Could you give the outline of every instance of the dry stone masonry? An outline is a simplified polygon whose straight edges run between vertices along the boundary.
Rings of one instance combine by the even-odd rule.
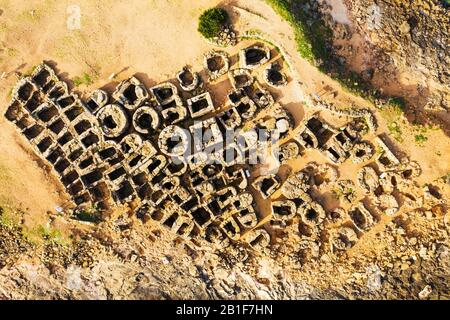
[[[309,110],[297,127],[291,113],[276,101],[276,96],[257,80],[265,82],[272,91],[282,90],[289,80],[281,65],[273,63],[270,48],[257,43],[239,51],[239,67],[232,68],[227,52],[211,51],[204,56],[204,69],[209,82],[227,76],[233,89],[227,94],[225,105],[216,105],[213,92],[205,91],[200,74],[185,66],[176,76],[176,83],[164,82],[148,88],[135,76],[121,82],[111,95],[100,89],[93,91],[84,102],[62,81],[51,67],[44,62],[30,75],[19,80],[13,91],[13,97],[5,115],[31,144],[37,154],[50,164],[78,208],[94,207],[106,212],[118,204],[133,204],[135,216],[145,222],[153,220],[170,229],[181,238],[194,241],[208,241],[219,248],[241,243],[257,252],[275,255],[281,244],[293,248],[292,260],[301,261],[318,258],[326,252],[340,253],[354,246],[364,233],[372,229],[383,214],[393,216],[404,207],[413,210],[426,204],[440,202],[439,193],[433,186],[418,187],[413,180],[420,175],[420,167],[397,153],[390,145],[387,136],[376,136],[374,144],[363,139],[364,134],[376,131],[376,121],[368,110],[341,111],[326,102],[314,100],[314,110]],[[279,146],[278,155],[279,168],[265,173],[257,159],[267,159],[275,146]],[[291,164],[312,151],[318,154],[317,162],[310,162],[299,170],[290,169]],[[340,166],[345,162],[357,166],[355,181],[340,178]],[[325,121],[322,112],[350,120],[338,128]],[[337,205],[330,207],[322,198],[325,193],[337,197]],[[239,133],[230,140],[227,134],[230,130]],[[264,132],[266,139],[261,139],[256,132]]]

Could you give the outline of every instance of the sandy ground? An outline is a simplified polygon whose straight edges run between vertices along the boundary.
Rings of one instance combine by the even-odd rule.
[[[229,5],[238,7],[249,11],[233,9],[237,14],[236,22],[238,30],[259,29],[273,36],[277,41],[282,43],[294,59],[294,66],[302,83],[302,90],[311,93],[315,93],[344,107],[352,106],[373,108],[365,101],[342,90],[338,84],[318,71],[296,54],[294,38],[292,31],[286,22],[280,19],[271,9],[257,1],[231,1]],[[402,141],[393,140],[393,144],[413,160],[417,161],[422,165],[423,175],[419,178],[420,183],[430,182],[450,172],[450,141],[443,131],[435,128],[412,126],[405,118],[393,119],[398,122],[401,128]],[[303,118],[305,112],[295,95],[283,98],[279,101],[295,114],[297,114],[297,118]],[[391,119],[386,119],[379,114],[376,114],[379,127],[378,133],[389,132],[387,126]],[[415,136],[422,133],[428,140],[422,144],[415,143]],[[405,82],[399,83],[399,87],[407,87],[409,81],[405,75]],[[345,177],[347,170],[345,164],[340,170]],[[351,175],[354,169],[351,165],[348,171]],[[334,98],[330,98],[333,92],[338,95]],[[327,113],[322,113],[325,119]],[[342,15],[342,11],[336,13]],[[360,53],[360,57],[365,56]],[[335,119],[330,123],[334,123]]]
[[[64,206],[68,203],[61,185],[53,176],[48,174],[48,168],[36,157],[28,150],[28,142],[16,133],[10,125],[5,124],[6,119],[2,118],[0,122],[2,134],[2,143],[0,143],[0,203],[14,209],[19,209],[26,214],[26,218],[37,221],[45,216],[48,211],[55,212],[56,206]]]
[[[66,25],[68,16],[66,12],[68,6],[72,2],[47,0],[22,2],[0,1],[0,39],[2,46],[0,53],[0,73],[6,72],[6,78],[0,81],[0,112],[3,113],[10,98],[10,91],[16,80],[14,72],[29,73],[33,67],[43,60],[51,62],[61,72],[61,76],[71,83],[71,79],[88,74],[92,80],[93,84],[84,83],[76,89],[84,94],[97,87],[113,88],[117,82],[136,73],[149,87],[164,80],[173,79],[176,73],[185,65],[191,65],[196,70],[200,71],[202,67],[202,54],[213,48],[197,33],[197,17],[205,8],[217,5],[220,1],[164,1],[104,1],[101,6],[95,1],[77,1],[81,11],[81,30],[69,30]],[[0,144],[2,151],[1,159],[2,175],[14,176],[14,179],[3,179],[0,193],[7,203],[19,203],[23,209],[32,209],[38,212],[54,211],[54,207],[65,202],[65,198],[51,192],[54,188],[53,182],[43,178],[43,172],[38,165],[23,164],[19,161],[33,162],[28,154],[33,154],[26,143],[21,143],[21,137],[13,130],[13,126],[2,118],[0,123],[3,138]],[[221,103],[230,86],[219,81],[211,85],[217,105]],[[17,194],[29,194],[34,192],[15,192],[24,188],[36,189],[39,196],[25,196],[18,202]],[[289,97],[282,97],[282,102],[294,105]],[[113,82],[108,79],[113,72],[119,75]],[[234,48],[235,56],[238,48]]]

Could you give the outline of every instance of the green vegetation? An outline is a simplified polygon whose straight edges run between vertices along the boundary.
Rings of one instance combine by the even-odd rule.
[[[228,22],[229,18],[228,14],[226,10],[221,8],[212,8],[205,11],[200,15],[199,19],[198,30],[205,38],[210,39],[216,37],[219,33],[224,25]]]
[[[92,208],[92,209],[89,210],[89,209],[77,211],[74,215],[77,220],[88,222],[97,223],[101,221],[101,218],[98,211],[97,212],[96,208]]]
[[[92,84],[93,84],[94,80],[93,81],[92,76],[85,72],[81,77],[78,76],[73,79],[74,86],[77,87],[83,85],[88,86]]]
[[[345,197],[346,198],[351,198],[352,196],[355,192],[351,187],[346,188],[342,188],[340,185],[339,187],[335,188],[332,192],[336,199],[340,200],[341,199]]]
[[[17,19],[22,22],[29,22],[33,23],[38,22],[41,18],[42,17],[41,10],[35,9],[33,10],[25,10],[18,14]]]
[[[270,41],[265,39],[261,39],[259,38],[257,39],[265,43],[266,43],[272,47],[276,50],[279,55],[280,53],[281,58],[288,68],[290,68],[290,66],[288,62],[284,56],[283,55],[281,49],[277,45]],[[257,35],[262,33],[262,31],[258,29],[250,29],[252,30],[248,30],[247,34],[252,35],[252,34]],[[243,40],[251,40],[255,38],[251,36],[250,36],[244,36],[240,38]]]
[[[13,48],[6,48],[5,51],[8,56],[9,57],[11,58],[17,56],[19,52],[17,49]]]
[[[68,245],[68,239],[64,237],[61,231],[53,227],[40,224],[32,228],[26,227],[21,227],[21,231],[23,238],[29,242],[34,244],[38,244],[43,241],[46,243],[53,243],[61,245]]]
[[[0,226],[9,227],[11,227],[15,225],[15,223],[14,219],[10,216],[9,211],[5,208],[4,207],[0,207]]]
[[[41,225],[39,225],[36,229],[35,231],[40,238],[41,238],[47,242],[49,242],[63,245],[67,243],[60,231],[54,228],[48,227]]]
[[[404,105],[396,103],[389,103],[389,102],[383,106],[381,112],[381,113],[386,120],[391,121],[398,121],[402,115],[404,111]]]
[[[37,67],[39,66],[35,65],[30,67],[25,71],[23,72],[23,76],[26,77],[31,76],[33,72],[37,69]]]
[[[0,26],[0,33],[4,33],[8,32],[9,29],[8,28],[6,24],[7,23],[1,23]]]
[[[388,100],[386,104],[384,104],[380,111],[380,115],[386,120],[388,129],[391,136],[396,140],[400,142],[404,141],[405,136],[409,138],[414,138],[415,143],[421,147],[428,140],[427,133],[430,130],[435,130],[431,124],[427,126],[413,120],[412,125],[409,125],[407,120],[403,116],[406,106],[405,99],[397,97]]]
[[[427,138],[426,134],[429,129],[432,130],[433,128],[432,126],[428,126],[428,127],[421,124],[415,122],[414,124],[413,122],[414,138],[414,139],[417,145],[422,146],[428,140],[428,136]]]
[[[266,0],[268,4],[272,6],[276,13],[278,14],[291,25],[294,31],[297,48],[301,56],[312,63],[316,63],[318,59],[328,59],[328,53],[326,49],[326,43],[331,41],[332,31],[326,27],[322,20],[316,20],[310,25],[307,24],[307,16],[299,6],[307,2],[304,0],[295,1],[285,0]]]
[[[446,174],[443,178],[446,183],[450,185],[450,172]]]
[[[374,104],[377,98],[380,98],[378,91],[372,88],[368,82],[363,79],[361,75],[354,71],[350,70],[346,70],[343,68],[338,68],[336,72],[336,70],[326,71],[326,68],[322,67],[319,67],[320,70],[326,73],[334,80],[338,82],[342,86],[343,90],[348,92],[352,94],[363,98]],[[329,64],[328,68],[332,68]]]
[[[340,199],[342,198],[344,194],[342,190],[340,188],[336,188],[334,189],[333,189],[332,193],[335,197],[335,198],[339,200]]]
[[[390,133],[394,138],[396,140],[400,142],[403,142],[403,135],[399,124],[397,123],[399,122],[389,122],[387,126]]]
[[[273,47],[277,52],[281,54],[281,49],[271,41],[265,39],[261,39],[261,41],[266,43]],[[263,31],[259,29],[251,29],[247,31],[247,34],[256,36],[263,33]],[[255,39],[251,36],[244,36],[240,38],[244,40],[248,40]],[[285,58],[283,57],[282,57],[283,59]]]
[[[422,145],[426,140],[427,142],[428,138],[422,134],[417,134],[416,136],[415,134],[415,139],[416,143],[419,143],[417,144]]]

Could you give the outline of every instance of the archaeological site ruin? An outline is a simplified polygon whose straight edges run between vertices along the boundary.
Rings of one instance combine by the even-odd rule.
[[[144,222],[156,221],[187,241],[208,241],[219,248],[239,242],[259,252],[269,252],[267,248],[279,246],[291,234],[300,235],[296,247],[302,254],[295,259],[316,259],[324,252],[330,251],[338,253],[354,246],[363,233],[374,227],[383,215],[394,215],[402,205],[412,208],[424,206],[426,201],[440,201],[434,193],[414,186],[413,180],[420,175],[420,167],[392,150],[387,136],[377,136],[369,142],[364,136],[373,136],[377,125],[371,113],[364,109],[342,111],[313,97],[314,107],[309,108],[302,119],[297,119],[279,103],[270,90],[282,89],[293,79],[282,60],[275,60],[268,45],[256,44],[240,50],[235,66],[226,52],[212,51],[204,55],[204,79],[190,67],[183,67],[172,82],[164,82],[149,88],[135,76],[121,82],[112,94],[100,89],[93,91],[87,99],[80,99],[46,62],[39,65],[30,76],[20,79],[13,91],[13,97],[5,115],[29,142],[37,154],[51,166],[78,208],[95,208],[105,213],[116,205],[134,203],[135,216]],[[233,89],[228,93],[225,105],[216,105],[213,91],[207,91],[205,84],[227,77]],[[341,177],[340,166],[349,162],[359,166],[355,181]],[[290,164],[316,151],[321,163],[309,162],[295,171]],[[341,206],[332,208],[320,199],[325,190],[332,192],[340,199]],[[275,146],[277,170],[263,170],[263,164],[254,159],[265,159],[269,162]],[[345,125],[335,126],[329,117],[345,119]],[[239,132],[230,142],[227,135],[229,131]],[[257,131],[265,133],[267,140],[257,136]]]

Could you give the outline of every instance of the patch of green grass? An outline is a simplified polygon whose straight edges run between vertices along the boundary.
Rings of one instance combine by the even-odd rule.
[[[83,83],[82,78],[80,77],[75,77],[73,80],[74,86],[77,87],[81,86]]]
[[[305,4],[305,0],[292,1],[286,0],[265,0],[274,10],[274,11],[290,24],[293,29],[297,46],[297,49],[301,56],[312,63],[316,63],[318,59],[326,59],[327,53],[325,49],[325,42],[330,39],[332,34],[331,30],[326,27],[321,20],[314,21],[312,25],[307,25],[307,18],[304,12],[300,9],[300,5]]]
[[[268,40],[258,38],[259,41],[266,43],[275,49],[278,53],[288,68],[290,68],[290,66],[288,62],[285,57],[284,57],[280,48],[272,42]],[[255,35],[260,34],[263,32],[261,30],[255,29],[251,29],[249,30],[248,30],[247,34],[253,34]],[[254,39],[253,37],[249,36],[246,37],[244,36],[240,38],[243,40],[250,40]]]
[[[396,140],[400,142],[403,142],[403,136],[399,123],[394,121],[387,124],[389,125],[387,126],[390,133],[394,138]]]
[[[2,48],[1,49],[0,58],[0,62],[3,62],[12,58],[16,57],[19,53],[20,52],[16,49],[14,48],[4,47]]]
[[[302,57],[311,63],[317,66],[319,70],[325,73],[336,81],[340,83],[344,90],[367,100],[372,103],[379,97],[379,93],[371,87],[370,83],[363,78],[359,73],[352,71],[337,63],[337,58],[331,49],[333,40],[333,32],[324,22],[321,18],[313,18],[307,13],[311,13],[311,9],[306,10],[304,6],[311,3],[307,0],[265,0],[274,10],[279,15],[290,24],[293,29],[297,46],[297,50]],[[397,100],[402,98],[393,98]]]
[[[388,100],[387,104],[397,109],[402,112],[404,112],[406,108],[406,102],[404,98],[402,97],[393,97],[389,99]]]
[[[33,10],[25,10],[20,13],[17,17],[18,20],[25,22],[33,22],[31,23],[38,22],[41,18],[41,14],[40,10],[35,9]]]
[[[420,145],[423,145],[428,139],[425,135],[421,134],[417,134],[416,136],[415,134],[415,142]]]
[[[3,226],[7,227],[11,227],[15,225],[15,222],[13,218],[12,218],[8,209],[3,207],[0,207],[0,225]]]
[[[375,90],[371,89],[369,83],[362,78],[360,74],[351,70],[343,70],[341,67],[338,72],[327,72],[325,68],[318,67],[319,69],[329,74],[332,79],[338,82],[342,86],[343,90],[348,92],[352,94],[363,98],[373,103],[377,99],[377,94]]]
[[[30,230],[23,228],[22,227],[21,233],[23,238],[27,241],[33,244],[38,244],[40,240],[42,240],[43,239],[39,237],[34,230]]]
[[[302,57],[311,63],[317,65],[319,70],[326,73],[341,84],[345,90],[354,94],[368,98],[370,100],[375,100],[370,91],[369,85],[362,78],[358,73],[337,67],[333,64],[334,60],[331,49],[333,32],[321,19],[311,19],[303,9],[302,6],[310,2],[306,0],[265,0],[274,10],[278,14],[292,26],[298,51]]]
[[[73,80],[74,86],[77,87],[81,86],[82,85],[88,86],[94,83],[93,77],[89,74],[85,72],[80,76],[75,77]]]
[[[34,66],[32,66],[25,71],[23,72],[23,76],[26,77],[31,76],[32,73],[36,70],[38,66],[36,65]]]
[[[89,210],[88,209],[84,210],[77,211],[74,215],[77,220],[88,222],[97,223],[101,221],[102,220],[99,214],[98,210],[95,209],[97,208],[93,208]]]
[[[12,86],[10,89],[9,87],[7,94],[7,98],[10,99],[12,98],[13,90]]]
[[[210,39],[216,37],[219,33],[224,25],[228,22],[229,16],[226,10],[221,8],[212,8],[206,10],[200,15],[199,19],[198,30],[205,38]]]
[[[42,225],[39,225],[37,229],[38,234],[46,241],[57,243],[64,243],[65,241],[60,231],[54,228],[47,227]]]
[[[341,199],[345,197],[347,198],[351,198],[354,195],[355,191],[352,187],[344,188],[338,187],[334,189],[333,190],[332,192],[336,199],[340,200]]]
[[[56,243],[62,245],[67,245],[68,243],[67,239],[65,239],[61,231],[55,228],[42,225],[38,225],[33,227],[27,227],[20,223],[20,211],[13,209],[7,205],[0,205],[0,226],[11,228],[17,228],[21,233],[23,238],[29,242],[34,244],[38,244],[42,241]]]

